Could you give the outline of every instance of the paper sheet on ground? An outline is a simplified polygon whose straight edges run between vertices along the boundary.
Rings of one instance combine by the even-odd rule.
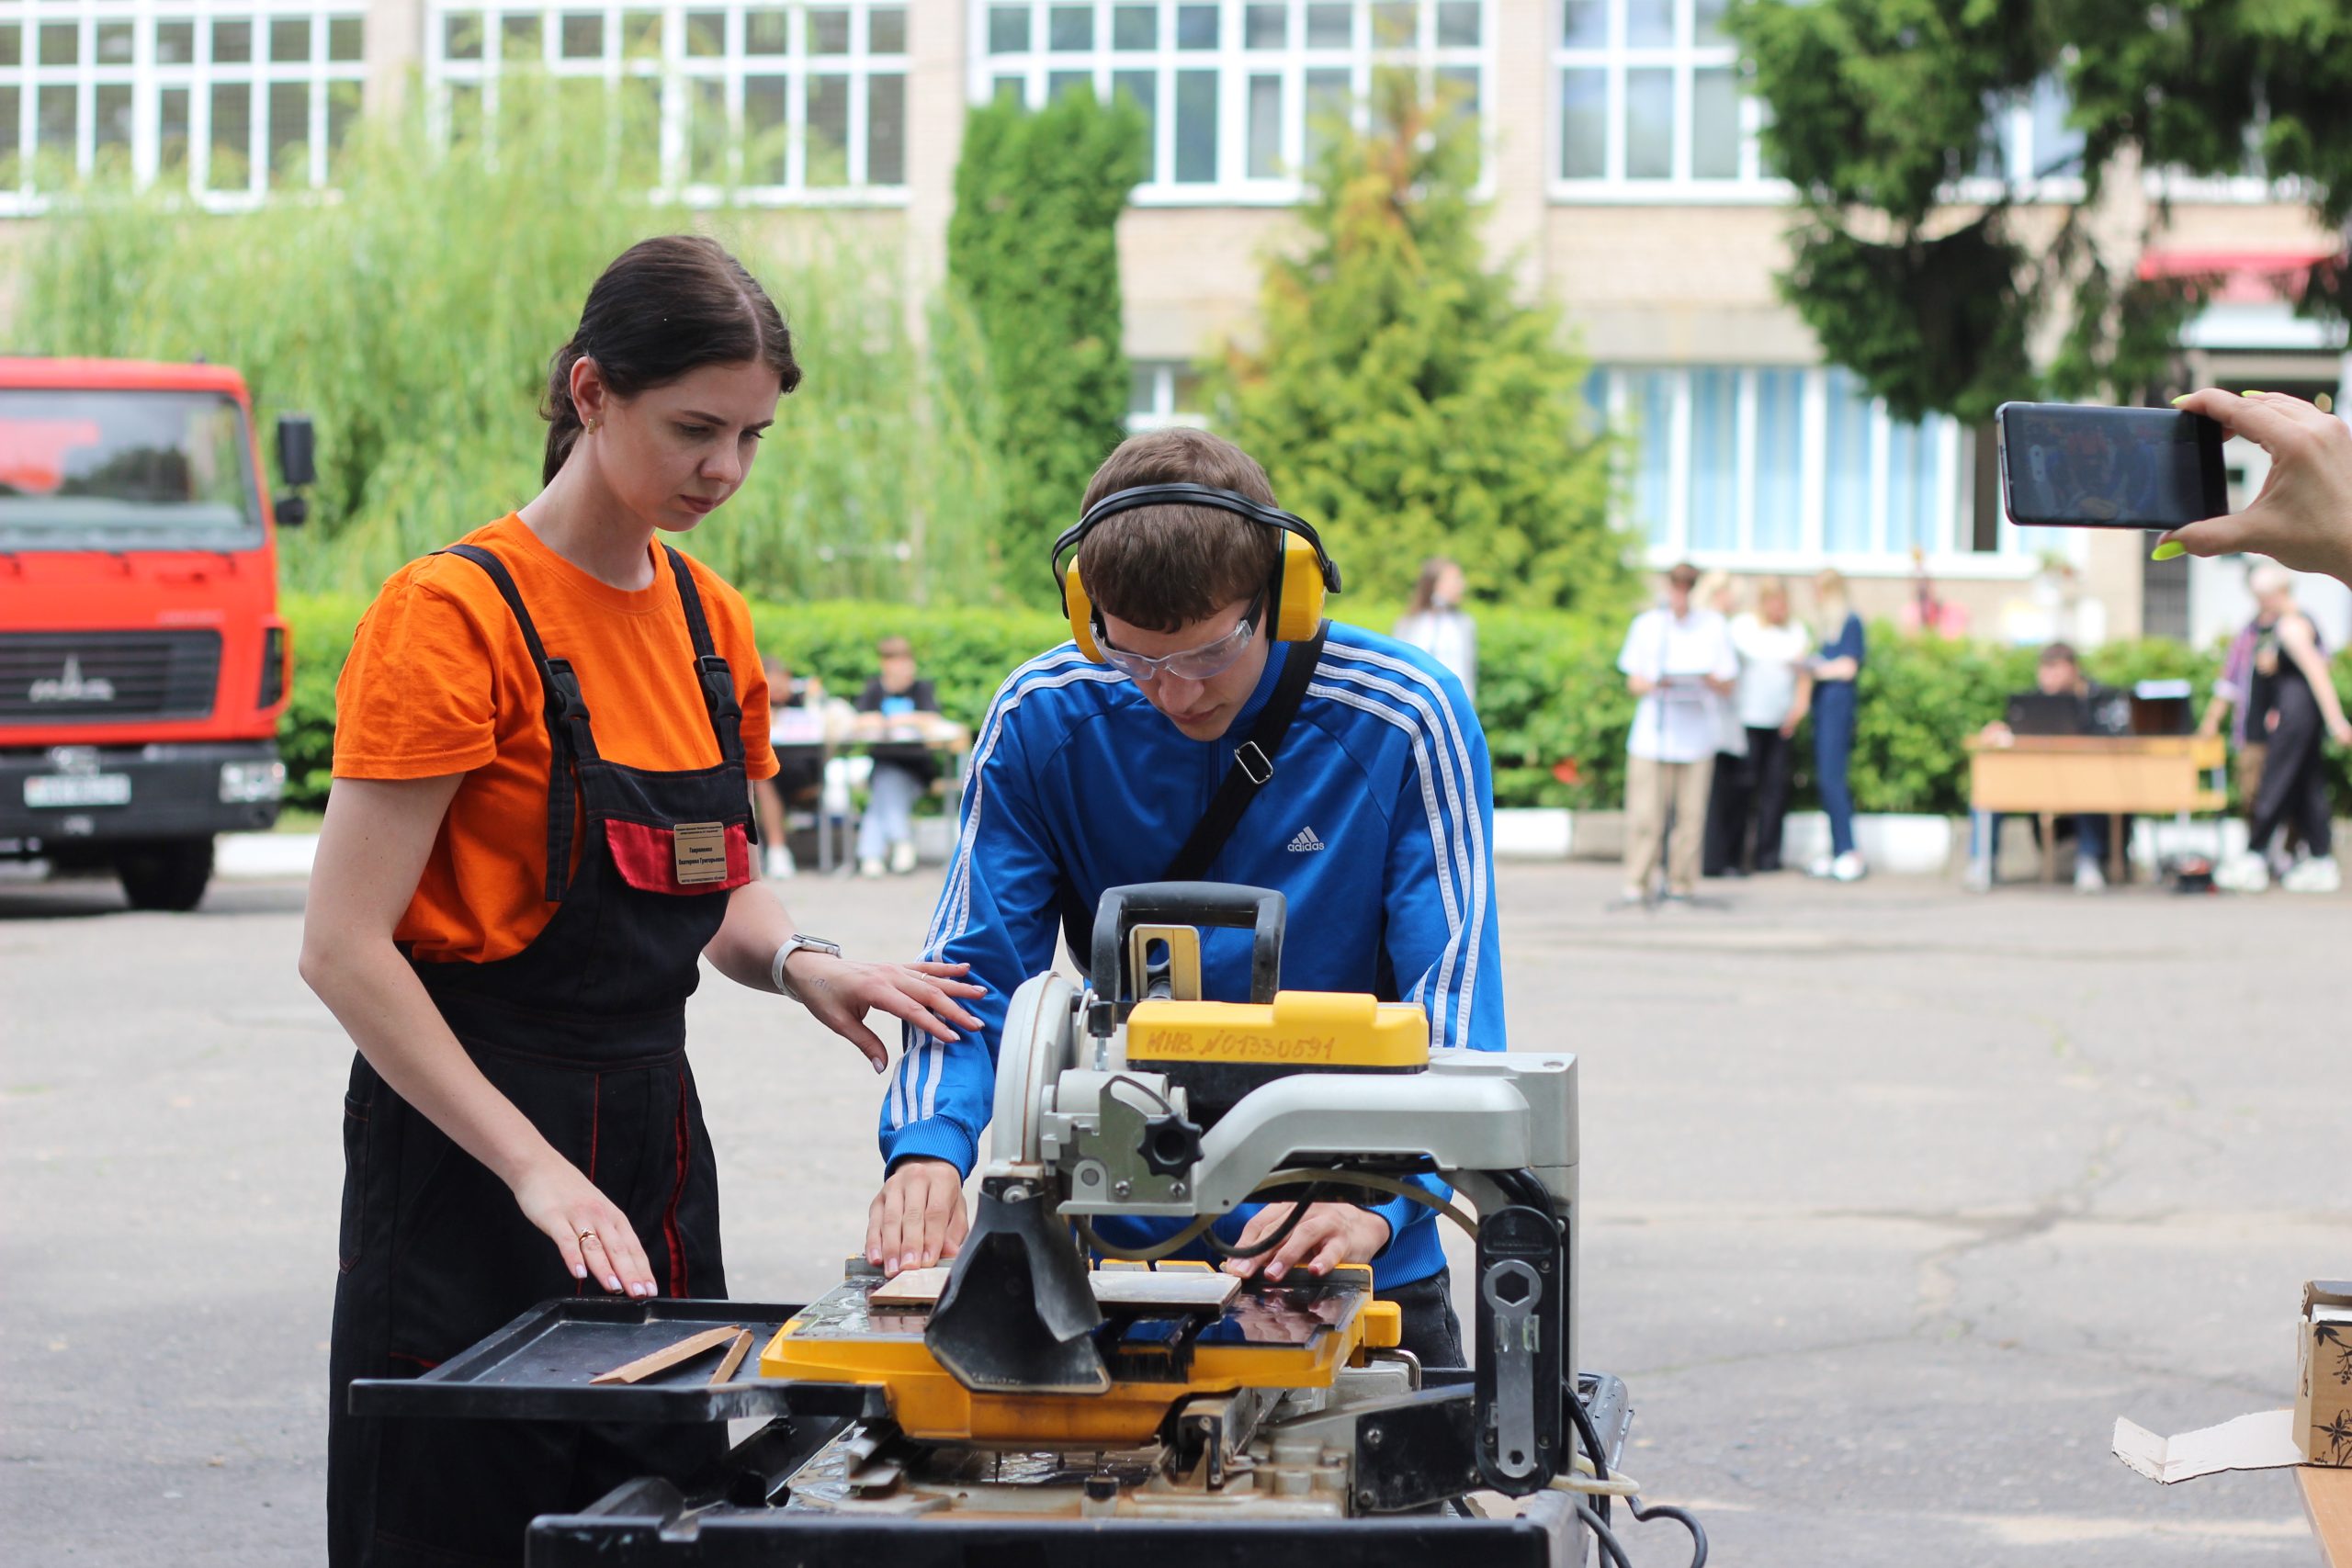
[[[2282,1409],[2245,1415],[2220,1425],[2165,1438],[2120,1417],[2114,1427],[2113,1451],[2127,1466],[2152,1479],[2167,1484],[2228,1470],[2256,1470],[2299,1465],[2304,1461],[2294,1437],[2292,1410]]]

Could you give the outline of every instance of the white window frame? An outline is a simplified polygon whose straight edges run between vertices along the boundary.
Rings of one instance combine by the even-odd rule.
[[[247,210],[290,187],[274,180],[268,156],[271,88],[286,84],[308,86],[307,166],[298,190],[319,190],[330,184],[330,97],[336,85],[363,93],[367,72],[364,57],[348,61],[329,61],[330,22],[357,20],[367,27],[365,0],[335,5],[300,0],[80,0],[77,4],[0,2],[0,29],[20,32],[19,64],[0,69],[0,84],[18,88],[16,166],[0,164],[0,216],[38,217],[54,194],[35,185],[34,165],[46,151],[39,140],[40,89],[71,86],[76,93],[76,133],[71,157],[75,177],[87,178],[96,167],[98,87],[128,86],[131,101],[130,170],[135,186],[150,186],[162,173],[161,95],[168,89],[187,91],[187,191],[193,201],[214,211]],[[245,85],[250,91],[246,185],[237,189],[210,190],[211,89],[217,85]],[[241,21],[253,27],[253,58],[246,62],[212,62],[212,23]],[[310,58],[300,62],[271,60],[272,23],[299,18],[311,22]],[[191,61],[165,64],[156,60],[155,25],[184,21],[195,27]],[[60,24],[78,28],[77,63],[44,66],[38,59],[41,29]],[[128,63],[97,62],[98,28],[125,22],[132,27],[133,56]]]
[[[1627,43],[1626,0],[1607,0],[1608,42],[1599,48],[1566,44],[1566,0],[1553,0],[1547,7],[1551,43],[1545,163],[1551,198],[1561,203],[1766,205],[1786,203],[1796,194],[1788,181],[1764,173],[1759,135],[1768,119],[1766,105],[1739,85],[1739,172],[1736,176],[1700,178],[1691,175],[1695,107],[1694,74],[1702,70],[1729,69],[1737,78],[1740,53],[1734,43],[1697,43],[1694,0],[1673,0],[1675,43],[1635,48]],[[1667,178],[1630,178],[1626,169],[1626,77],[1629,70],[1667,69],[1674,73],[1675,122],[1671,173]],[[1565,175],[1566,74],[1571,70],[1599,70],[1605,74],[1603,173],[1599,178]]]
[[[531,65],[553,77],[602,80],[615,85],[630,77],[659,82],[661,192],[701,207],[731,199],[759,206],[903,207],[909,198],[904,171],[913,84],[909,52],[876,53],[869,47],[872,10],[904,10],[910,39],[919,7],[912,0],[828,0],[814,8],[850,12],[850,51],[842,55],[810,56],[807,4],[735,0],[647,0],[639,4],[465,4],[451,0],[426,0],[422,59],[438,135],[447,135],[451,88],[478,85],[486,138],[494,152],[500,79],[506,65],[504,22],[515,17],[540,20],[540,55]],[[781,183],[742,184],[745,79],[772,77],[786,80],[786,169]],[[811,77],[847,77],[846,183],[837,186],[808,185],[808,91]],[[901,179],[895,185],[868,184],[870,83],[875,76],[897,76],[902,81]],[[693,102],[697,83],[719,83],[728,121],[727,183],[692,180],[688,164]],[[778,12],[787,15],[788,51],[775,55],[747,53],[747,15]],[[602,53],[570,59],[561,53],[562,18],[594,15],[602,17]],[[623,18],[657,12],[662,17],[660,58],[626,55]],[[687,17],[710,14],[724,15],[722,51],[715,56],[687,54]],[[480,59],[451,59],[446,53],[450,17],[479,17],[483,33]]]
[[[1703,568],[1801,575],[1828,564],[1853,577],[1908,576],[1915,569],[1908,544],[1890,541],[1889,463],[1894,420],[1882,398],[1870,402],[1869,543],[1865,548],[1831,550],[1826,547],[1827,429],[1832,367],[1786,365],[1628,364],[1600,367],[1609,427],[1628,436],[1628,451],[1617,486],[1620,525],[1642,530],[1646,562],[1661,569],[1686,558]],[[2044,546],[2020,537],[2004,519],[1993,552],[1970,548],[1975,515],[1975,434],[1948,416],[1935,415],[1920,426],[1936,449],[1935,512],[1926,559],[1931,575],[1951,580],[2023,580],[2040,570]],[[1755,545],[1758,371],[1802,371],[1798,541],[1792,548],[1766,549]],[[1691,539],[1692,372],[1726,371],[1736,375],[1736,468],[1731,488],[1738,507],[1732,546],[1702,548]],[[1633,511],[1640,490],[1640,446],[1659,437],[1637,427],[1633,378],[1652,374],[1668,378],[1667,515],[1659,536]],[[2075,529],[2063,544],[2079,557],[2083,544]]]
[[[2083,201],[2087,192],[2086,181],[2082,172],[2041,176],[2037,172],[2051,160],[2054,149],[2041,147],[2034,120],[2034,96],[2044,85],[2064,93],[2063,73],[2054,73],[2036,84],[2033,92],[1993,107],[1989,114],[2001,166],[1998,178],[1973,174],[1951,184],[1944,197],[1953,204],[1985,205],[2009,196],[2021,202],[2073,205]]]
[[[1137,407],[1131,401],[1125,423],[1130,434],[1180,426],[1204,427],[1208,420],[1204,411],[1180,408],[1175,392],[1179,379],[1191,374],[1193,367],[1183,361],[1136,359],[1130,361],[1131,375],[1148,379],[1150,393],[1148,406]]]
[[[1067,73],[1087,73],[1099,100],[1109,101],[1114,74],[1148,70],[1155,75],[1154,141],[1146,179],[1131,193],[1136,206],[1291,206],[1304,198],[1306,146],[1305,77],[1309,71],[1348,69],[1354,122],[1359,131],[1367,126],[1369,96],[1374,69],[1409,63],[1419,70],[1423,92],[1431,91],[1440,70],[1476,71],[1481,152],[1477,197],[1490,195],[1495,147],[1497,0],[1479,0],[1480,29],[1476,46],[1438,46],[1436,0],[1418,0],[1416,41],[1407,49],[1382,47],[1373,39],[1373,0],[1345,0],[1353,11],[1349,46],[1309,48],[1306,41],[1305,0],[1282,0],[1289,12],[1285,44],[1278,49],[1248,49],[1243,28],[1249,0],[1158,0],[1158,46],[1147,52],[1113,49],[1113,13],[1121,0],[968,0],[967,90],[975,106],[992,100],[999,79],[1019,78],[1024,103],[1035,108],[1048,101],[1050,78]],[[1174,78],[1179,72],[1216,70],[1219,82],[1216,178],[1207,182],[1175,181]],[[1272,75],[1283,82],[1282,173],[1270,178],[1249,175],[1249,79]],[[1057,51],[1050,48],[1050,14],[1058,5],[1091,3],[1095,12],[1092,50]],[[1214,2],[1219,13],[1218,46],[1214,51],[1176,48],[1177,7]],[[1023,52],[989,53],[989,13],[1004,4],[1024,5],[1030,13],[1029,48]]]

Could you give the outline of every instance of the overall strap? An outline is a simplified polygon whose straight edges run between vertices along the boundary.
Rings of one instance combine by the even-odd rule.
[[[514,615],[540,677],[550,749],[546,899],[556,903],[563,898],[571,851],[574,818],[575,770],[579,761],[598,760],[588,713],[574,672],[567,660],[548,657],[512,576],[496,555],[479,547],[457,543],[442,551],[472,562],[489,576]]]
[[[696,658],[697,674],[723,762],[741,764],[744,760],[741,734],[741,708],[735,694],[730,667],[724,656],[717,652],[700,596],[684,556],[666,543],[663,547],[677,586]]]

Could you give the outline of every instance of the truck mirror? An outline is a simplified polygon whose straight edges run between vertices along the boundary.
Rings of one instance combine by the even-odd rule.
[[[277,498],[274,503],[274,516],[276,524],[281,528],[298,526],[306,523],[309,513],[307,499],[300,496],[289,495]]]
[[[277,420],[277,448],[280,472],[284,483],[290,488],[302,488],[315,482],[314,433],[311,417],[305,414],[284,413]]]

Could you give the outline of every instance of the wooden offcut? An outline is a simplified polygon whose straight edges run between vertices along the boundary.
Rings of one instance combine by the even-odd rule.
[[[753,1337],[750,1330],[740,1331],[709,1380],[711,1386],[723,1385],[732,1378],[742,1363],[752,1346]]]
[[[2304,1465],[2295,1470],[2306,1511],[2327,1568],[2352,1568],[2352,1470]]]
[[[590,1379],[592,1385],[637,1382],[670,1369],[743,1335],[741,1325],[729,1325],[699,1332]]]
[[[1105,1269],[1091,1271],[1089,1278],[1095,1300],[1101,1304],[1204,1312],[1222,1311],[1242,1285],[1239,1277],[1204,1269],[1166,1270]],[[935,1304],[948,1281],[948,1266],[908,1269],[870,1291],[868,1303],[875,1307],[926,1307]]]

